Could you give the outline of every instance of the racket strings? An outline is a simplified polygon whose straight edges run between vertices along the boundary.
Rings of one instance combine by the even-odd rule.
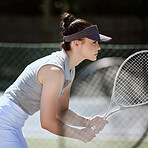
[[[127,107],[135,105],[142,104],[148,101],[148,61],[148,57],[147,53],[144,52],[136,55],[132,57],[127,61],[126,62],[120,70],[119,74],[116,81],[115,96],[115,101],[119,104],[125,107]]]

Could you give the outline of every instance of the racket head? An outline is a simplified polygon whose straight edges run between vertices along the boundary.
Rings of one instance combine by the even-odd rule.
[[[136,106],[146,104],[148,103],[148,50],[142,50],[144,51],[137,52],[126,59],[121,65],[117,72],[114,83],[112,95],[112,102],[114,102],[122,108],[124,108]]]

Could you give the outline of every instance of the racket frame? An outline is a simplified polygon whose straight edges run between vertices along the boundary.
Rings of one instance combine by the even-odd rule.
[[[127,109],[134,107],[140,106],[148,103],[148,102],[145,102],[140,104],[129,106],[123,106],[119,104],[115,101],[115,91],[117,79],[120,72],[125,63],[134,56],[140,53],[147,52],[148,54],[148,50],[144,50],[137,52],[128,57],[121,65],[118,70],[115,77],[113,88],[112,92],[111,101],[107,111],[104,115],[105,120],[106,119],[114,113],[115,113],[122,110]]]

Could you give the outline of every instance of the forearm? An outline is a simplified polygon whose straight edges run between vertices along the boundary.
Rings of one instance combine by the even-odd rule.
[[[74,126],[86,127],[87,123],[87,118],[84,117],[77,114],[69,109],[68,109],[64,111],[63,111],[58,114],[57,113],[57,118],[66,124],[68,124]]]
[[[80,130],[69,126],[65,124],[58,119],[55,118],[55,119],[46,120],[46,123],[42,124],[42,128],[47,130],[56,135],[61,136],[72,138],[76,139],[80,139],[79,135],[80,131]]]

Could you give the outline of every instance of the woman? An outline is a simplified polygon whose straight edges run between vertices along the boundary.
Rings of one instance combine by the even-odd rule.
[[[68,137],[81,140],[81,141],[88,142],[92,140],[98,132],[102,130],[107,123],[107,122],[103,117],[97,116],[90,118],[86,118],[75,113],[69,109],[69,101],[70,89],[74,78],[75,72],[75,67],[84,60],[87,59],[92,61],[96,60],[98,52],[100,49],[98,42],[105,42],[111,40],[111,38],[99,34],[97,26],[90,23],[84,20],[75,18],[72,14],[64,13],[62,17],[62,34],[64,42],[62,44],[62,50],[54,53],[48,56],[42,58],[28,65],[22,73],[12,85],[6,90],[4,94],[0,99],[0,148],[6,147],[9,148],[27,148],[27,145],[22,133],[22,128],[26,119],[31,115],[40,110],[40,120],[42,128],[47,130],[57,135],[62,136]],[[69,126],[69,125],[85,127],[82,129],[80,129]]]

